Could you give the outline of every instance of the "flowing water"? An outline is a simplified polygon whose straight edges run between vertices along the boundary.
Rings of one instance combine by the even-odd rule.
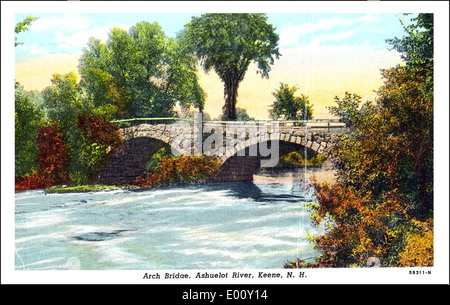
[[[289,184],[260,184],[236,182],[149,189],[144,191],[121,190],[63,194],[47,194],[43,191],[26,191],[15,194],[15,243],[16,247],[15,266],[17,270],[104,269],[116,270],[120,269],[137,270],[162,269],[250,269],[283,268],[283,264],[298,257],[313,258],[319,254],[307,238],[307,234],[314,235],[323,234],[323,228],[313,226],[309,217],[312,211],[306,205],[312,198],[300,186]]]

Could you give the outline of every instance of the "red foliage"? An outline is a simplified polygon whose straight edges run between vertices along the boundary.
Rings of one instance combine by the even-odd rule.
[[[37,138],[37,144],[39,152],[38,164],[39,164],[41,170],[27,177],[15,177],[16,186],[15,187],[16,191],[31,189],[35,189],[46,188],[51,186],[70,182],[70,177],[67,171],[67,169],[69,162],[69,154],[63,139],[61,128],[55,124],[47,126],[44,126],[40,128]]]
[[[54,175],[49,172],[40,171],[32,174],[32,175],[24,177],[15,177],[15,191],[19,191],[37,189],[42,189],[50,187],[59,184],[59,181],[55,179]]]
[[[220,166],[220,162],[218,158],[208,157],[199,157],[183,156],[181,157],[163,157],[160,162],[159,166],[157,170],[137,179],[136,184],[141,187],[146,187],[169,184],[182,183],[200,183],[208,181],[216,172]]]
[[[39,151],[39,156],[38,163],[40,167],[41,171],[54,173],[58,175],[66,172],[67,167],[69,163],[69,154],[63,140],[61,128],[54,124],[55,125],[41,127],[37,139],[37,143]]]
[[[117,149],[120,145],[122,141],[121,135],[119,129],[111,122],[106,118],[102,116],[98,115],[79,115],[77,122],[77,126],[88,138],[92,142],[96,142],[105,145],[110,146],[114,149]]]

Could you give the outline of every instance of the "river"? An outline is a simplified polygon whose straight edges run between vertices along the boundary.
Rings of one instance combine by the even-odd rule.
[[[105,270],[194,269],[250,269],[283,268],[283,264],[298,257],[312,259],[319,255],[306,236],[323,234],[325,228],[313,226],[310,219],[311,211],[306,204],[313,199],[296,183],[264,183],[234,182],[149,189],[144,191],[121,190],[63,194],[48,194],[41,190],[20,192],[15,194],[15,266],[17,270],[53,270],[76,269]]]

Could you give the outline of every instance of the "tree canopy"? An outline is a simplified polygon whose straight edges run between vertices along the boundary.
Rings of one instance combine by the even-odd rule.
[[[225,101],[224,112],[226,118],[230,120],[236,120],[236,106],[239,86],[252,62],[257,64],[257,72],[263,77],[268,78],[274,60],[280,56],[278,45],[279,38],[273,26],[267,22],[267,16],[263,14],[205,14],[198,17],[193,17],[191,22],[186,25],[184,30],[179,37],[184,41],[189,50],[195,54],[206,71],[214,70],[218,75],[224,84],[224,97]]]
[[[339,98],[338,96],[335,96],[335,100],[336,106],[327,107],[330,113],[339,117],[340,122],[346,123],[346,127],[353,127],[355,124],[355,120],[360,116],[361,112],[360,106],[361,104],[361,98],[358,94],[346,92],[343,98]]]
[[[86,89],[89,99],[98,106],[103,105],[109,105],[116,108],[118,117],[147,117],[174,116],[173,109],[176,102],[184,104],[192,104],[203,110],[205,94],[198,82],[195,61],[176,40],[167,38],[158,23],[139,22],[128,31],[115,27],[111,31],[107,42],[103,43],[97,39],[91,39],[80,60],[80,69],[82,77],[82,84]]]
[[[421,89],[428,99],[432,98],[433,94],[433,84],[434,80],[433,76],[434,66],[434,15],[431,13],[421,13],[411,19],[411,23],[409,24],[402,20],[406,35],[400,38],[396,37],[392,39],[388,39],[387,42],[391,44],[395,50],[401,53],[402,58],[405,62],[408,69],[421,72],[426,74],[426,81]]]
[[[388,39],[387,42],[393,45],[393,48],[401,53],[403,58],[408,66],[413,67],[426,65],[430,67],[433,65],[434,35],[434,17],[432,13],[422,13],[412,18],[410,24],[406,24],[404,20],[403,23],[404,29],[407,35],[401,38],[396,37],[391,39]]]
[[[282,118],[286,120],[307,120],[313,118],[313,110],[308,97],[302,94],[301,96],[296,96],[295,93],[298,89],[295,85],[291,87],[287,84],[281,83],[279,88],[272,93],[276,100],[274,102],[269,110],[271,117],[276,120],[277,119]]]

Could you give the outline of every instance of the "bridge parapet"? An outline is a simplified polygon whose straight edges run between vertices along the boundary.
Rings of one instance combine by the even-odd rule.
[[[253,144],[256,144],[262,141],[273,140],[285,141],[304,146],[311,149],[316,152],[324,154],[329,154],[329,150],[326,149],[329,143],[333,143],[339,135],[346,131],[341,128],[333,128],[331,132],[322,128],[294,127],[287,128],[287,127],[279,128],[276,132],[269,128],[263,130],[255,128],[258,125],[237,125],[227,129],[224,125],[212,124],[203,126],[209,131],[206,135],[217,132],[217,128],[221,128],[223,143],[226,144],[226,137],[231,135],[237,140],[236,145],[234,150],[241,150]],[[190,139],[192,147],[194,146],[195,136],[194,125],[191,129],[175,128],[173,124],[160,124],[156,125],[148,124],[141,124],[136,126],[128,127],[120,129],[122,136],[125,141],[144,137],[158,139],[168,144],[172,145],[177,138]],[[223,155],[229,155],[224,148]],[[241,142],[236,138],[242,135]]]

